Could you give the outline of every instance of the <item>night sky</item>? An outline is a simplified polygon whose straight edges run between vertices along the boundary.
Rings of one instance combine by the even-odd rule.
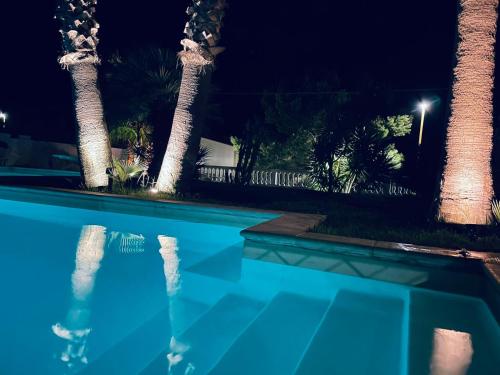
[[[214,81],[219,93],[212,99],[222,106],[224,122],[208,128],[206,135],[223,140],[238,129],[255,106],[248,104],[258,102],[260,92],[274,90],[285,83],[290,91],[301,90],[293,84],[307,72],[336,71],[344,89],[355,90],[362,81],[369,79],[394,90],[401,99],[396,112],[410,112],[418,100],[427,97],[437,100],[434,121],[443,123],[453,63],[456,22],[456,2],[451,0],[390,1],[356,0],[351,1],[313,0],[298,3],[290,1],[268,0],[238,1],[229,1],[221,43],[228,49],[218,57]],[[2,3],[1,36],[2,34],[0,109],[9,113],[11,130],[46,139],[71,140],[74,134],[69,74],[59,68],[57,61],[60,45],[57,22],[52,18],[56,1],[39,0],[27,2],[11,1]],[[103,59],[115,50],[154,44],[179,50],[188,0],[152,0],[146,1],[100,0],[97,16],[101,26],[99,52]]]

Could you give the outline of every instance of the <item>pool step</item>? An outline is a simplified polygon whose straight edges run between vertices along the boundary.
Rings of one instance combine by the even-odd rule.
[[[316,329],[329,304],[329,301],[308,298],[300,295],[288,293],[280,293],[275,296],[258,317],[228,350],[223,357],[210,373],[215,374],[255,374],[259,375],[268,374],[291,374],[296,367],[303,351]]]
[[[240,242],[229,247],[194,264],[187,269],[187,271],[196,273],[215,278],[234,282],[238,282],[241,277],[241,268],[243,248]]]
[[[409,369],[408,374],[413,375],[429,373],[432,368],[433,373],[440,374],[498,374],[500,367],[500,327],[483,301],[445,293],[415,290],[410,293],[410,315]]]
[[[248,326],[264,307],[265,303],[237,295],[229,294],[224,297],[196,322],[175,340],[189,349],[182,353],[182,360],[174,367],[173,373],[184,373],[186,368],[193,367],[196,374],[206,374],[210,368],[214,366],[222,356],[224,352],[236,339],[241,332]],[[169,363],[167,359],[169,349],[164,351],[145,368],[141,374],[167,374]]]
[[[145,322],[111,347],[94,360],[91,358],[91,364],[81,373],[88,374],[118,374],[122,375],[131,374],[136,374],[156,357],[164,348],[168,343],[172,334],[172,329],[179,329],[179,324],[175,327],[171,322],[172,311],[175,309],[177,313],[182,315],[183,321],[178,323],[185,325],[189,325],[205,312],[210,307],[195,302],[184,299],[180,299],[176,301],[175,305],[171,302],[169,307],[163,309],[153,317]],[[97,335],[88,343],[92,354],[92,342],[96,344],[101,341]],[[106,332],[102,332],[101,335],[106,335]]]
[[[401,299],[372,295],[346,290],[340,290],[326,313],[316,334],[297,369],[297,374],[347,374],[351,375],[372,374],[388,375],[401,373],[401,366],[400,362],[402,342],[401,332],[403,321],[404,303]]]

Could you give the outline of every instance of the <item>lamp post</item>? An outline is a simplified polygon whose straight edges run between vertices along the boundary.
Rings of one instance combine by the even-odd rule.
[[[419,133],[418,146],[421,146],[422,142],[423,132],[424,123],[426,111],[429,109],[430,105],[430,103],[426,101],[421,101],[418,106],[421,112],[421,117],[420,128]]]

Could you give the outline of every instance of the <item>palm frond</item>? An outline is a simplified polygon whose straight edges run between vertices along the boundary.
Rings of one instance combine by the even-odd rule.
[[[113,145],[120,145],[134,143],[138,141],[138,135],[135,129],[134,129],[128,125],[123,125],[113,129],[110,132],[110,139]]]
[[[492,213],[495,220],[497,224],[500,224],[500,201],[495,199],[492,202]]]

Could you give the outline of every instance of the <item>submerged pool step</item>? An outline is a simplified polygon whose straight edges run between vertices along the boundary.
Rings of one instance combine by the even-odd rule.
[[[486,374],[497,375],[500,371],[500,326],[496,323],[494,318],[483,301],[445,293],[413,290],[410,295],[409,357],[408,375],[417,375],[431,372],[438,374]]]
[[[275,296],[258,317],[228,350],[216,366],[212,369],[211,374],[255,374],[259,375],[268,374],[291,374],[296,367],[304,350],[316,329],[329,304],[329,301],[309,298],[300,295],[288,293],[280,293]]]
[[[323,321],[297,369],[297,374],[323,374],[356,375],[373,374],[388,375],[401,373],[402,343],[402,334],[403,316],[405,307],[402,299],[372,295],[346,290],[340,290],[324,316]]]
[[[175,340],[176,344],[170,346],[167,350],[163,350],[140,374],[167,374],[169,365],[167,354],[174,351],[170,358],[179,361],[173,368],[173,373],[184,374],[187,368],[193,368],[196,374],[206,374],[217,362],[228,348],[255,318],[264,307],[265,303],[234,294],[229,294],[224,297]]]
[[[182,312],[183,321],[179,323],[185,325],[189,325],[205,312],[209,307],[196,302],[185,299],[180,299],[176,301],[176,307],[171,304],[168,308],[163,309],[154,316],[114,345],[92,362],[80,373],[85,374],[117,374],[124,375],[131,374],[136,374],[140,371],[158,355],[168,344],[172,334],[172,330],[176,328],[171,321],[173,307],[177,308],[177,312]]]
[[[241,268],[243,247],[241,243],[238,243],[216,253],[190,266],[187,271],[196,273],[210,277],[234,282],[238,282],[241,278]]]

